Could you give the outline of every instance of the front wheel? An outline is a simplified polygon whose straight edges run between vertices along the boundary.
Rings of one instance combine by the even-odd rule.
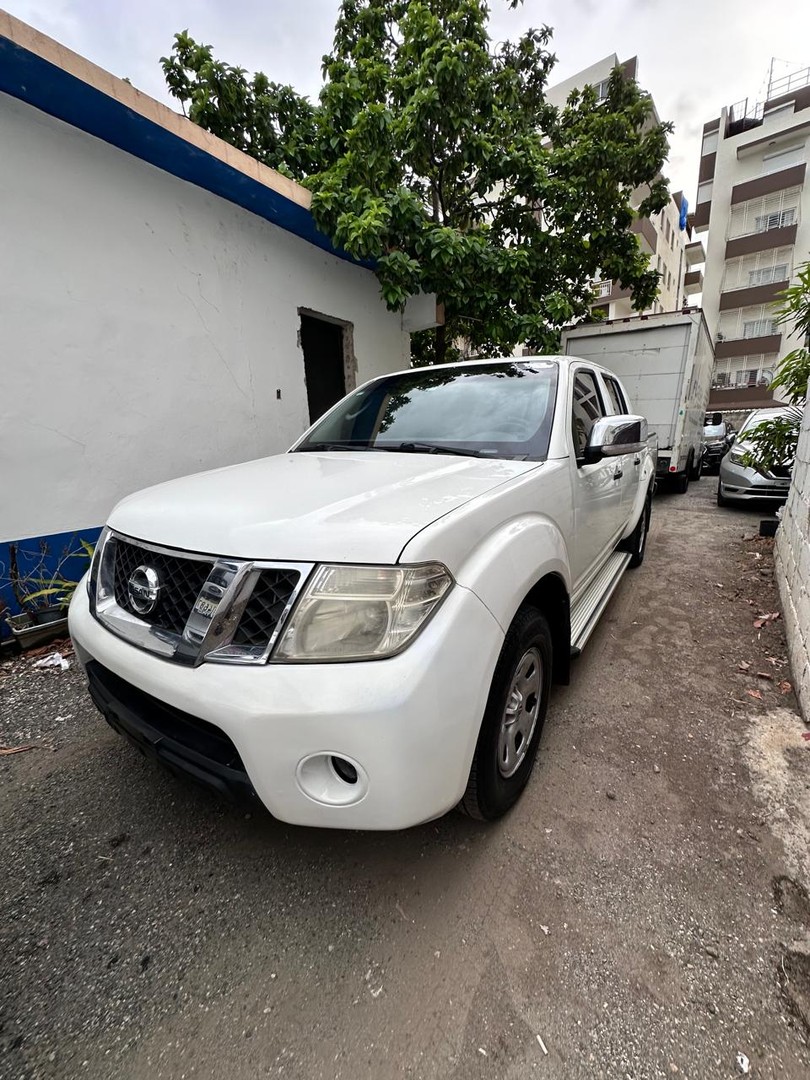
[[[652,507],[652,491],[650,490],[647,495],[640,518],[633,532],[620,545],[621,549],[631,553],[629,568],[636,568],[643,562],[650,523]]]
[[[481,820],[495,820],[507,812],[520,797],[530,777],[546,715],[551,684],[553,654],[551,633],[545,617],[534,608],[524,607],[519,610],[506,636],[495,671],[465,793],[459,806],[469,816]]]
[[[720,481],[718,481],[717,496],[717,505],[720,507],[725,507],[729,505],[729,500],[723,495],[722,490],[722,485]]]

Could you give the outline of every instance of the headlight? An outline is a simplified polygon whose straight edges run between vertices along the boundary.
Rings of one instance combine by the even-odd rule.
[[[272,659],[307,661],[370,659],[390,656],[404,648],[419,632],[439,605],[452,584],[452,576],[442,564],[433,563],[410,567],[393,567],[324,565],[317,568],[305,589],[275,650]]]
[[[746,452],[741,450],[732,450],[729,454],[729,460],[734,463],[740,465],[745,465]]]
[[[87,578],[87,589],[91,604],[91,609],[94,609],[97,598],[99,578],[99,572],[102,552],[107,540],[109,532],[109,528],[105,526],[102,530],[100,535],[96,543]]]

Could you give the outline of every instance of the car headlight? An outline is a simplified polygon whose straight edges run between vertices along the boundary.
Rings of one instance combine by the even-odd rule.
[[[272,659],[298,661],[332,661],[382,658],[393,655],[414,639],[440,604],[452,584],[452,576],[439,562],[415,566],[374,566],[322,565],[316,569],[304,590],[274,651]]]
[[[747,456],[746,452],[742,450],[731,450],[729,454],[729,460],[734,463],[740,465],[745,465],[745,461]]]
[[[94,609],[97,599],[100,567],[102,552],[106,543],[109,533],[109,528],[105,526],[102,530],[96,544],[86,580],[88,594],[91,604],[91,609]]]

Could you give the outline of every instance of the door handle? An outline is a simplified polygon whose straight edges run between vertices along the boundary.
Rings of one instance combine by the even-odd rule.
[[[623,476],[623,471],[619,468],[614,474],[613,479],[617,481],[621,479]]]

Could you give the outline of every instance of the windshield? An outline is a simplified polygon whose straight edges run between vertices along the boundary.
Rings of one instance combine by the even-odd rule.
[[[379,451],[464,454],[489,457],[542,460],[547,456],[557,384],[557,364],[534,360],[441,368],[422,368],[377,380],[351,394],[311,430],[294,451],[331,450],[375,450]]]
[[[752,412],[746,419],[739,432],[740,437],[744,434],[750,434],[751,430],[764,422],[764,421],[782,417],[786,415],[786,410],[782,409],[771,409],[769,410],[761,410]]]
[[[722,438],[725,434],[725,429],[723,424],[718,425],[706,425],[704,428],[704,436],[708,438]]]

